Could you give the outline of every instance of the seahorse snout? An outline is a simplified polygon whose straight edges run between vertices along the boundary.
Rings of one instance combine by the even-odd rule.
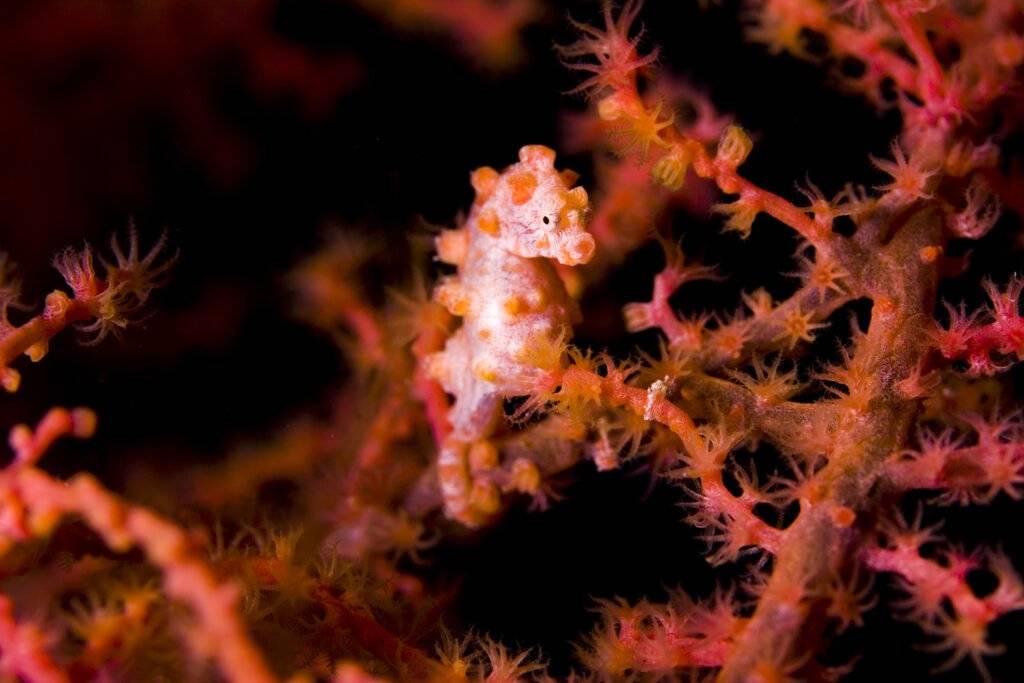
[[[587,232],[581,231],[565,241],[563,248],[557,257],[558,261],[564,265],[573,266],[587,263],[591,258],[595,250],[595,242],[593,237]]]

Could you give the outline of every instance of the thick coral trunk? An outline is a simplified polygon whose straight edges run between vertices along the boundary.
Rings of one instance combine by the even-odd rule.
[[[810,623],[808,593],[826,584],[836,574],[858,540],[856,516],[872,514],[882,493],[876,486],[891,455],[906,445],[918,402],[901,398],[896,385],[917,367],[926,349],[920,338],[920,319],[935,308],[936,266],[920,256],[922,249],[939,242],[941,226],[937,213],[925,209],[909,217],[891,242],[876,252],[857,255],[868,258],[859,271],[859,279],[873,301],[871,321],[864,339],[858,344],[856,354],[868,359],[868,373],[878,379],[877,397],[866,411],[851,410],[837,419],[832,452],[824,469],[819,473],[795,523],[785,531],[785,539],[755,613],[717,679],[726,683],[748,681],[764,662],[779,662],[780,653],[792,653],[796,640],[814,636],[804,630]]]

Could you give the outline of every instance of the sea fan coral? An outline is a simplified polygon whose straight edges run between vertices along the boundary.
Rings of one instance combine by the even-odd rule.
[[[239,28],[201,42],[242,58],[211,70],[245,68],[255,89],[314,99],[325,127],[308,130],[304,150],[345,141],[328,164],[275,171],[258,166],[234,196],[216,182],[165,196],[141,208],[142,219],[102,248],[64,248],[52,261],[63,283],[35,305],[42,270],[0,256],[0,377],[11,453],[0,473],[0,679],[16,681],[433,681],[624,680],[811,681],[935,677],[1014,680],[1022,635],[1024,551],[1011,526],[1024,494],[1024,419],[1013,386],[1024,351],[1019,200],[1024,12],[1013,0],[966,2],[747,0],[734,20],[728,6],[667,8],[634,0],[577,7],[561,22],[533,1],[423,0],[276,12],[259,2]],[[153,6],[79,13],[127,54],[148,55],[139,67],[149,78],[176,71],[142,39],[168,40],[178,12],[205,14],[189,0],[168,0]],[[492,67],[523,55],[519,75],[457,71],[447,55],[391,35],[374,18],[465,37],[464,49]],[[369,64],[365,84],[332,109],[353,72],[316,66],[328,34],[352,23],[343,52]],[[182,108],[180,121],[236,125],[180,79],[159,92]],[[295,221],[272,232],[201,221],[227,206]],[[0,95],[39,80],[51,53],[40,47],[25,64],[3,62]],[[59,10],[13,9],[4,28],[59,22]],[[19,102],[81,101],[47,80]],[[538,51],[521,26],[547,17],[553,51]],[[254,112],[252,93],[223,86],[224,107]],[[801,60],[817,62],[846,94],[830,95]],[[290,148],[302,124],[280,124],[276,146]],[[71,47],[108,45],[87,31]],[[88,195],[84,173],[61,180]],[[755,45],[725,44],[739,27]],[[29,255],[58,239],[43,233]]]

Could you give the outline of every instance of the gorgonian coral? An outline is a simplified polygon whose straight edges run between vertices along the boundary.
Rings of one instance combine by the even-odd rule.
[[[475,198],[454,226],[416,237],[404,253],[341,230],[288,277],[302,319],[339,342],[351,374],[330,398],[331,410],[301,418],[215,464],[188,466],[150,487],[150,507],[115,494],[88,473],[64,481],[39,466],[60,437],[89,438],[98,421],[90,409],[53,409],[35,426],[11,431],[12,460],[0,473],[0,671],[13,680],[169,680],[500,681],[553,679],[774,681],[838,679],[857,672],[858,661],[832,646],[888,606],[921,629],[938,668],[986,677],[988,660],[1004,650],[992,627],[1024,607],[1024,585],[1008,552],[939,536],[936,510],[1017,500],[1024,494],[1024,423],[1013,405],[1009,374],[1024,352],[1020,278],[980,278],[969,285],[989,299],[981,306],[944,302],[940,287],[964,268],[966,246],[990,239],[1018,178],[1000,156],[1019,114],[1024,15],[1012,0],[965,2],[751,0],[744,5],[748,35],[771,50],[820,61],[842,86],[888,112],[900,130],[882,158],[863,154],[862,169],[878,174],[873,188],[849,182],[828,193],[806,178],[788,195],[753,171],[757,137],[712,104],[711,96],[669,74],[637,26],[646,10],[633,0],[619,8],[605,2],[598,25],[570,21],[578,39],[557,49],[589,107],[567,119],[569,149],[595,153],[594,174],[557,168],[551,147],[527,143],[507,168],[479,167],[468,176]],[[590,635],[575,633],[577,674],[474,630],[452,627],[456,587],[429,567],[439,541],[470,545],[494,528],[517,499],[543,510],[559,504],[567,476],[585,470],[647,470],[658,485],[674,485],[683,511],[679,526],[706,543],[705,561],[722,573],[718,587],[673,589],[664,600],[600,595]],[[71,292],[53,291],[38,314],[24,311],[11,267],[0,261],[0,380],[13,393],[21,354],[40,361],[55,335],[77,323],[92,342],[128,326],[171,268],[162,239],[144,253],[132,231],[127,249],[116,240],[99,268],[90,249],[62,252],[54,262]],[[787,231],[797,251],[771,268],[797,281],[789,290],[761,282],[718,309],[729,290],[708,294],[731,274],[692,256],[701,233],[685,229],[686,253],[664,218],[675,210],[721,223],[732,251],[741,252],[765,230]],[[649,292],[616,311],[627,343],[615,339],[596,299],[622,269]],[[388,5],[411,15],[476,5],[419,2]],[[633,258],[649,241],[661,248],[660,270]],[[262,358],[259,377],[288,371]],[[289,482],[287,492],[263,495],[270,482]],[[394,277],[396,262],[414,264],[408,278]]]

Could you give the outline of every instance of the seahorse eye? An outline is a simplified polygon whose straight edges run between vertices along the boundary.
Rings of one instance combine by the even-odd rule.
[[[544,216],[543,219],[542,218],[544,224],[546,225],[550,223],[550,220],[548,216]]]

